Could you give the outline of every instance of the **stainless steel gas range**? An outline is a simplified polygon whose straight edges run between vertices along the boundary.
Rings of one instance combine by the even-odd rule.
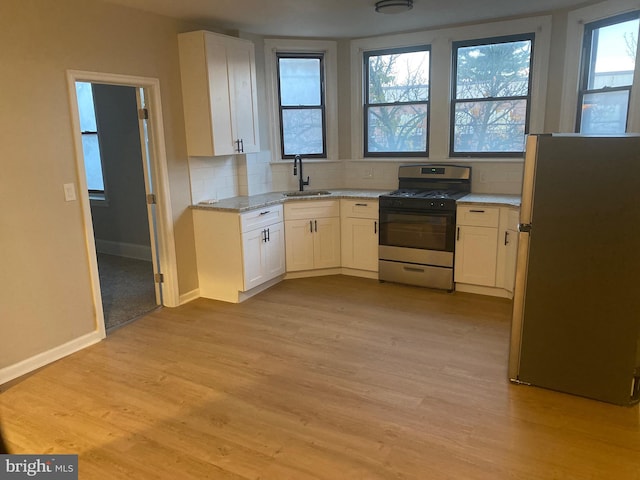
[[[456,200],[470,193],[471,181],[471,167],[451,165],[426,164],[399,166],[399,189],[379,198],[379,280],[443,289],[451,291],[454,287],[453,276],[456,217]]]

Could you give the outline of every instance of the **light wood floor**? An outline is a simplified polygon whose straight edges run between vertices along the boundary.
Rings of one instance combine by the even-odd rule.
[[[638,407],[626,408],[531,387],[510,385],[506,373],[511,302],[467,294],[452,294],[349,277],[336,276],[286,281],[239,306],[201,299],[179,308],[159,310],[113,333],[104,341],[45,368],[6,389],[0,396],[0,409],[9,443],[16,453],[79,453],[80,479],[250,479],[254,480],[361,479],[640,479],[640,424]]]

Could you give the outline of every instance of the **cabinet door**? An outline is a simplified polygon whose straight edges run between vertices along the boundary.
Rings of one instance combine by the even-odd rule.
[[[233,141],[238,142],[234,146],[241,153],[251,153],[259,151],[259,139],[258,122],[256,77],[254,53],[254,47],[252,43],[244,41],[229,42],[227,49],[227,58],[229,74],[230,100],[232,107],[231,113]]]
[[[459,225],[457,233],[457,240],[455,254],[455,282],[495,287],[496,277],[497,247],[497,228]]]
[[[229,155],[234,154],[234,148],[232,126],[232,118],[233,112],[229,100],[231,94],[227,61],[227,52],[226,41],[221,36],[206,34],[205,38],[206,50],[206,62],[209,82],[208,91],[210,101],[211,131],[207,133],[211,136],[213,149],[212,156]]]
[[[505,231],[505,247],[506,251],[505,255],[504,276],[504,283],[503,288],[510,292],[513,292],[514,288],[517,257],[517,248],[518,232],[512,228]]]
[[[281,275],[285,272],[285,252],[284,229],[283,221],[278,223],[267,227],[267,242],[264,243],[264,247],[266,251],[265,255],[266,259],[263,282]]]
[[[295,220],[285,221],[286,267],[286,271],[293,271],[308,270],[314,268],[314,243],[313,224],[312,220],[301,219]]]
[[[255,229],[244,233],[242,237],[243,245],[243,254],[244,274],[243,291],[247,291],[254,287],[259,285],[265,281],[265,271],[267,267],[267,261],[265,243],[265,229]]]
[[[362,218],[352,218],[348,217],[343,219],[342,228],[342,264],[345,267],[371,271],[378,271],[378,235],[377,220]]]
[[[496,279],[496,286],[512,293],[514,287],[518,236],[517,227],[519,219],[519,210],[512,208],[501,208],[499,237]]]
[[[314,268],[326,268],[339,267],[341,259],[340,242],[340,221],[339,217],[332,217],[328,218],[320,218],[314,221]]]

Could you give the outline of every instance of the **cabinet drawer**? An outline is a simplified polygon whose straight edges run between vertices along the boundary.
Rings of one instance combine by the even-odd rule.
[[[289,202],[285,204],[284,208],[285,220],[314,219],[319,218],[336,217],[340,217],[340,205],[338,200],[308,200],[310,201]]]
[[[283,221],[283,210],[282,205],[274,205],[246,212],[240,215],[241,232],[246,232],[258,228],[266,227],[266,226]]]
[[[475,206],[459,206],[457,210],[457,224],[460,225],[492,227],[498,228],[499,223],[500,211],[499,207],[490,207],[482,205]]]
[[[378,200],[341,200],[341,216],[344,217],[359,218],[374,219],[378,218]]]

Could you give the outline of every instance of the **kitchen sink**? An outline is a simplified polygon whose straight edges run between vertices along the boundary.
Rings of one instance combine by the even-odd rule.
[[[314,196],[330,195],[332,193],[327,190],[307,190],[305,191],[297,191],[283,192],[283,196],[288,197]]]

